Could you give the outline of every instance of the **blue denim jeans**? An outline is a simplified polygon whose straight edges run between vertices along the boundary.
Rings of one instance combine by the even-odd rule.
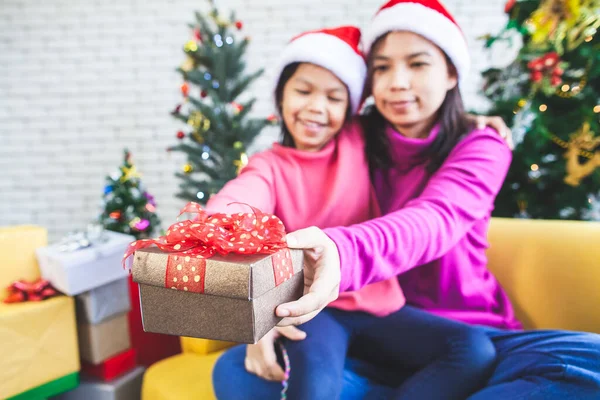
[[[455,387],[464,371],[448,371],[440,361],[444,348],[433,345],[427,346],[436,336],[428,336],[428,326],[436,321],[425,318],[426,325],[406,325],[407,318],[397,317],[398,328],[392,329],[361,329],[366,325],[373,328],[365,314],[327,310],[319,315],[312,324],[308,323],[300,327],[308,331],[307,339],[295,349],[292,343],[286,343],[292,364],[290,390],[294,385],[294,378],[300,378],[298,371],[308,371],[301,382],[314,382],[314,385],[301,384],[298,396],[307,396],[311,398],[372,399],[402,398],[399,394],[399,388],[412,387],[416,389],[403,398],[423,398],[420,391],[432,386],[427,398],[448,398],[440,388]],[[478,340],[482,334],[492,343],[497,361],[490,371],[491,376],[470,395],[469,400],[498,399],[573,399],[600,398],[600,335],[562,331],[507,331],[483,327],[471,326],[469,331],[476,330],[480,335],[472,336]],[[215,392],[219,399],[274,399],[279,397],[282,384],[266,381],[246,372],[244,367],[245,345],[228,350],[217,362],[213,374]],[[313,346],[322,346],[322,350],[304,366],[294,366],[294,354],[308,344],[315,339]],[[414,379],[425,370],[437,371],[423,379],[424,384]],[[349,337],[353,337],[348,358],[342,350],[350,343]],[[326,389],[337,385],[341,386],[341,393]],[[411,322],[416,316],[405,312]],[[289,392],[288,398],[294,399],[295,393]],[[301,391],[306,385],[310,387],[306,393]],[[393,343],[400,343],[405,346],[394,347]],[[313,328],[318,334],[311,335]],[[445,381],[444,377],[455,381]]]

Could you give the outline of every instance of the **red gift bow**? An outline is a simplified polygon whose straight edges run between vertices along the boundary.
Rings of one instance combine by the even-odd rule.
[[[186,256],[199,256],[203,258],[208,258],[216,254],[226,255],[230,253],[245,254],[271,254],[288,247],[285,240],[286,231],[283,224],[279,218],[250,206],[252,213],[240,213],[231,215],[220,213],[210,215],[203,210],[199,204],[190,201],[181,211],[179,216],[185,213],[194,213],[198,215],[193,219],[175,223],[169,227],[166,235],[155,239],[144,239],[131,243],[123,258],[124,268],[127,260],[135,251],[155,245],[165,252]]]
[[[21,280],[16,281],[10,285],[7,289],[9,292],[8,298],[4,299],[4,303],[14,303],[30,301],[42,301],[59,293],[51,286],[51,285],[48,281],[40,278],[32,282]]]

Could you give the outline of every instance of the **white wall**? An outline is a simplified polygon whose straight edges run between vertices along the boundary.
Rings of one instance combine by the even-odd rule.
[[[148,189],[157,198],[160,214],[166,226],[173,221],[182,202],[174,198],[177,182],[173,175],[183,164],[182,155],[168,155],[164,149],[176,142],[175,134],[182,126],[168,115],[180,99],[180,76],[173,70],[184,60],[181,47],[191,36],[186,24],[193,21],[193,10],[207,10],[205,1],[171,0],[47,0],[0,0],[0,225],[32,223],[48,227],[52,241],[70,230],[82,227],[97,215],[103,190],[105,175],[114,172],[120,163],[124,146],[130,147]],[[250,69],[269,66],[290,37],[303,30],[350,23],[363,26],[382,2],[373,0],[309,0],[295,1],[271,0],[216,0],[223,10],[235,9],[244,24],[243,33],[252,37],[247,59]],[[489,32],[497,32],[505,22],[503,8],[505,0],[447,0],[446,4],[462,26],[470,44],[475,65],[464,94],[468,107],[481,108],[486,105],[477,94],[479,71],[489,65],[489,57],[476,37]],[[256,114],[266,116],[271,112],[268,91],[269,73],[252,87],[258,99]],[[275,138],[272,131],[262,135],[254,148],[264,148]]]

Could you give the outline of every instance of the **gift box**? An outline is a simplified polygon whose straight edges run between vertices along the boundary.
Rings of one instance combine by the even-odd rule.
[[[33,226],[0,227],[0,302],[6,298],[7,293],[4,289],[17,280],[22,280],[33,281],[40,277],[40,273],[35,255],[35,248],[47,246],[47,232],[44,228]]]
[[[82,360],[95,365],[99,364],[112,357],[129,349],[130,347],[130,341],[127,318],[127,314],[121,314],[105,321],[99,324],[78,323],[78,332],[80,356]]]
[[[97,365],[95,365],[85,362],[82,363],[82,372],[86,375],[96,377],[103,381],[109,381],[135,368],[136,364],[136,353],[134,349],[130,349],[126,351],[108,359]]]
[[[220,213],[209,215],[196,203],[188,203],[180,213],[197,213],[195,218],[173,224],[164,237],[138,241],[131,244],[124,256],[124,263],[133,255],[133,280],[139,284],[143,324],[146,331],[176,335],[248,343],[255,343],[279,322],[274,309],[280,304],[298,299],[303,293],[303,251],[287,249],[283,224],[276,216],[263,213],[251,207],[252,212],[229,215]]]
[[[105,231],[102,235],[102,239],[96,241],[89,247],[73,251],[65,251],[64,245],[56,244],[36,250],[42,277],[51,282],[53,286],[64,293],[74,296],[109,283],[127,277],[127,272],[122,269],[121,262],[122,255],[133,238],[131,236],[109,231]]]
[[[4,399],[16,395],[24,396],[24,392],[46,385],[46,389],[37,389],[45,392],[49,387],[53,387],[52,382],[63,377],[78,373],[80,367],[77,340],[74,299],[64,296],[58,296],[44,301],[6,304],[0,302],[0,398]],[[34,397],[19,397],[22,398],[43,398],[46,396]]]
[[[79,383],[79,373],[73,373],[65,376],[44,384],[9,398],[6,400],[21,400],[44,399],[75,389]]]
[[[145,369],[141,367],[137,368],[126,374],[110,382],[103,382],[96,378],[82,377],[79,386],[74,390],[64,393],[61,395],[53,398],[53,400],[134,400],[141,398],[141,389],[143,377]]]
[[[76,296],[76,308],[78,321],[93,324],[97,324],[117,315],[129,312],[131,308],[127,278],[123,278],[91,290]]]
[[[133,280],[139,283],[143,326],[146,331],[176,335],[248,343],[255,343],[281,320],[275,314],[275,308],[280,304],[298,299],[303,291],[302,251],[283,249],[274,254],[243,255],[233,254],[225,256],[216,255],[208,259],[171,255],[154,248],[135,251],[133,267]],[[285,272],[289,278],[281,283],[275,277]]]
[[[136,350],[137,361],[140,365],[148,367],[154,363],[177,354],[181,353],[181,347],[180,338],[176,336],[147,332],[144,332],[141,314],[138,283],[133,282],[132,275],[128,279],[130,297],[132,309],[128,314],[130,337],[132,344],[132,348]]]

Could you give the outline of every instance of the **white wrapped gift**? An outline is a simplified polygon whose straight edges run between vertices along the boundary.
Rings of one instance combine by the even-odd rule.
[[[42,277],[51,282],[54,287],[64,293],[73,296],[101,286],[113,281],[127,277],[128,271],[122,267],[122,259],[125,252],[130,243],[135,240],[132,236],[105,230],[101,240],[96,240],[88,247],[71,251],[67,250],[64,244],[57,244],[37,249],[36,253]]]

